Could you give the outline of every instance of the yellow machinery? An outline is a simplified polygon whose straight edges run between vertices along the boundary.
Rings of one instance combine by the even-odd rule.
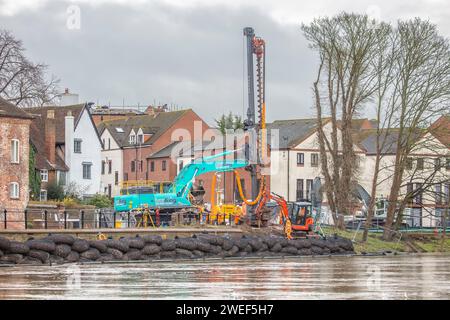
[[[242,207],[234,204],[223,204],[223,190],[216,189],[218,176],[216,173],[213,177],[211,187],[211,211],[208,220],[210,224],[216,224],[220,225],[225,224],[239,224],[240,220],[243,215]]]

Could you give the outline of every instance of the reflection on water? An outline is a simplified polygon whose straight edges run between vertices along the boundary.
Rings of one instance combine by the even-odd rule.
[[[424,256],[367,257],[300,258],[280,260],[259,260],[196,262],[123,264],[38,267],[25,266],[0,268],[0,299],[245,299],[446,299],[450,298],[450,256],[428,255]]]

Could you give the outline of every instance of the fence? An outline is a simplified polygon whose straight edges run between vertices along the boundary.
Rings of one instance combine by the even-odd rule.
[[[211,220],[208,212],[197,214],[191,212],[179,213],[159,213],[159,211],[152,211],[147,214],[132,212],[117,212],[112,209],[84,209],[80,210],[74,209],[61,210],[55,209],[28,209],[23,211],[17,210],[5,209],[0,212],[0,229],[88,229],[129,228],[152,227],[161,227],[173,225],[187,225],[212,224],[231,225],[235,223],[233,215],[217,215]]]

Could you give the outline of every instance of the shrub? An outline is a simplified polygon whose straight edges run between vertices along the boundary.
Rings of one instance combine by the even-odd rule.
[[[98,208],[105,208],[112,207],[112,200],[108,197],[106,195],[96,194],[95,196],[88,200],[87,204],[90,205],[92,205]]]

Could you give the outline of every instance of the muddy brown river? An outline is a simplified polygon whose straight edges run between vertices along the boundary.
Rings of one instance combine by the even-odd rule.
[[[450,255],[419,255],[415,256],[346,257],[333,257],[243,260],[224,260],[204,262],[180,262],[136,263],[93,265],[34,266],[0,267],[0,299],[450,299]]]

